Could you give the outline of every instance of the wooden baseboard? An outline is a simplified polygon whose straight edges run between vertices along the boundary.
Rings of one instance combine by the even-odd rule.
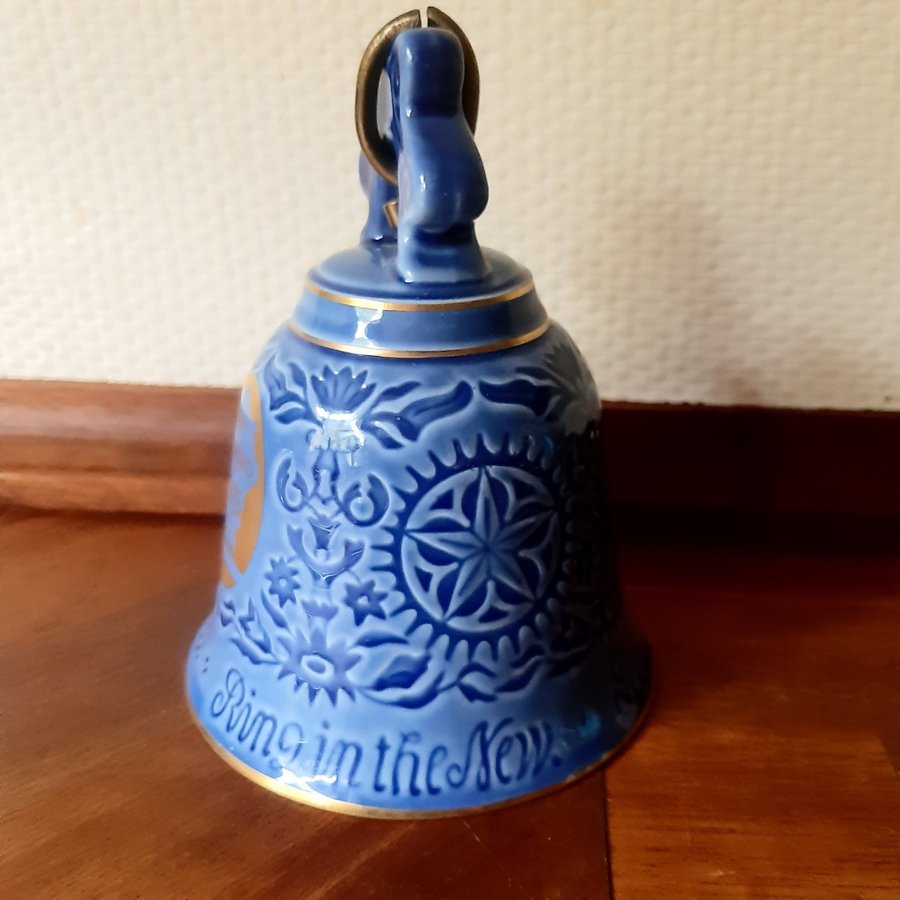
[[[620,509],[689,510],[756,515],[772,513],[865,517],[900,517],[900,413],[888,413],[618,403],[604,405],[604,441],[613,504]],[[228,389],[179,388],[83,383],[0,381],[0,504],[37,508],[219,515],[223,509],[237,391]]]
[[[44,509],[220,514],[224,506],[232,430],[239,393],[231,389],[181,388],[107,384],[0,380],[0,503]]]

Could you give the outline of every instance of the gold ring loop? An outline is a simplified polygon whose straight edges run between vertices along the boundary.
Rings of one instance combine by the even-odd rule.
[[[392,42],[400,32],[421,26],[421,16],[418,10],[412,10],[395,18],[382,27],[371,40],[361,59],[356,86],[355,111],[356,130],[363,152],[375,170],[391,184],[397,185],[397,157],[392,141],[381,134],[377,122],[377,105],[379,81],[387,61]],[[477,119],[479,100],[479,75],[477,62],[472,46],[462,29],[447,15],[435,7],[427,7],[427,25],[449,30],[460,40],[464,61],[464,77],[462,89],[462,106],[469,127],[474,134]]]

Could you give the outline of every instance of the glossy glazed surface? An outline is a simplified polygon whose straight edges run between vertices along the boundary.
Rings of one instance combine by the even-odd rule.
[[[430,297],[395,277],[396,243],[386,243],[342,253],[312,271],[300,301],[289,323],[294,332],[311,342],[364,355],[409,357],[465,355],[513,346],[533,340],[549,327],[549,320],[535,290],[530,273],[501,254],[486,250],[485,255],[492,262],[491,277],[480,281],[453,285],[451,290],[432,291]]]
[[[386,810],[444,810],[494,803],[538,790],[585,769],[618,744],[633,725],[646,699],[649,666],[642,646],[624,626],[601,485],[597,476],[598,403],[592,380],[568,335],[554,325],[545,336],[516,350],[451,360],[364,359],[310,345],[284,327],[267,347],[244,391],[236,440],[223,569],[214,612],[201,630],[189,661],[189,692],[196,714],[213,739],[247,766],[300,792]]]
[[[236,775],[204,743],[183,706],[181,662],[196,622],[209,611],[220,555],[221,523],[209,517],[38,513],[8,508],[0,511],[4,600],[3,815],[0,819],[0,877],[4,898],[190,898],[366,900],[389,898],[579,898],[629,900],[683,897],[900,897],[897,824],[900,813],[900,731],[897,727],[896,635],[900,629],[900,559],[878,531],[867,538],[849,522],[833,521],[829,542],[796,547],[796,528],[777,546],[716,533],[712,543],[640,541],[622,546],[624,595],[649,632],[662,677],[646,729],[609,768],[541,799],[489,813],[424,822],[378,821],[334,815],[288,802]],[[680,521],[694,534],[710,512],[680,509]]]
[[[277,792],[317,806],[370,815],[433,815],[502,804],[561,784],[603,760],[632,732],[647,701],[650,656],[623,616],[599,462],[599,398],[585,363],[565,331],[549,321],[527,270],[504,255],[479,248],[472,224],[488,199],[483,169],[460,106],[461,46],[455,35],[440,29],[414,29],[398,36],[388,62],[393,100],[392,132],[398,157],[399,221],[395,232],[383,203],[393,192],[364,161],[359,170],[370,201],[361,247],[335,255],[312,270],[295,313],[265,347],[244,388],[235,436],[221,580],[215,604],[190,653],[187,688],[196,719],[214,746],[239,771]]]
[[[474,221],[484,211],[488,198],[488,184],[480,156],[462,108],[463,54],[458,37],[443,28],[419,28],[399,34],[392,47],[387,68],[390,79],[393,110],[390,129],[398,156],[397,174],[400,214],[397,238],[397,271],[403,280],[416,283],[450,283],[486,277],[490,269],[475,236]]]

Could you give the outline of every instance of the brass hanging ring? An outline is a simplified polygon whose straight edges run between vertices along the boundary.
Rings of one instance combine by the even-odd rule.
[[[355,111],[356,130],[363,152],[375,170],[391,184],[397,185],[397,156],[392,141],[380,133],[377,121],[377,105],[379,81],[386,64],[393,41],[400,32],[421,26],[421,16],[419,10],[412,10],[395,18],[382,27],[371,40],[361,59],[356,86]],[[462,104],[464,114],[470,129],[474,134],[477,119],[479,100],[479,76],[477,60],[468,38],[454,20],[437,8],[427,7],[427,26],[444,28],[455,34],[462,47],[464,63],[464,76],[462,88]]]

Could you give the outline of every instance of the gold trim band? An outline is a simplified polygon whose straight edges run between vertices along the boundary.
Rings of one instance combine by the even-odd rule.
[[[527,294],[534,290],[534,281],[530,278],[527,282],[500,294],[469,300],[458,300],[432,303],[425,300],[411,303],[396,302],[350,296],[329,291],[316,285],[308,279],[305,285],[305,289],[326,300],[357,308],[388,311],[419,312],[439,312],[478,308],[511,301]]]
[[[537,799],[567,787],[605,765],[630,745],[644,725],[653,702],[654,686],[651,682],[651,688],[646,697],[642,708],[631,727],[616,745],[580,771],[571,774],[558,783],[502,801],[471,807],[421,811],[372,807],[332,798],[285,784],[245,763],[219,744],[207,730],[199,718],[188,695],[186,699],[190,717],[207,743],[225,763],[256,785],[289,800],[318,809],[364,818],[402,820],[450,818],[490,811]]]
[[[311,343],[325,348],[363,356],[405,359],[410,358],[431,358],[467,356],[488,353],[520,346],[536,339],[545,333],[551,324],[548,317],[539,327],[519,336],[472,347],[429,350],[396,350],[352,345],[315,337],[302,330],[293,322],[287,323],[292,331],[301,338]]]

